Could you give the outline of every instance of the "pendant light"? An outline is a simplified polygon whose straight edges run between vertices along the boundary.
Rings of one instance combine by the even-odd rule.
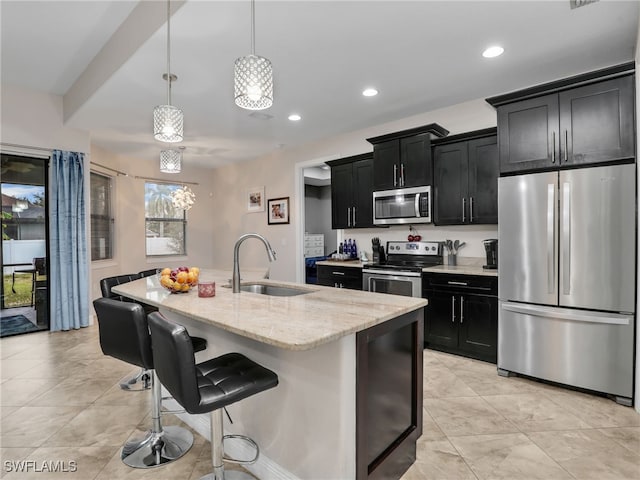
[[[171,83],[177,80],[177,76],[172,74],[170,68],[170,19],[171,15],[170,8],[170,0],[167,0],[167,72],[162,76],[167,82],[167,104],[156,106],[153,113],[154,127],[154,138],[162,142],[173,143],[179,142],[183,140],[183,113],[181,109],[171,105]]]
[[[261,56],[255,55],[255,0],[251,0],[251,54],[243,57],[239,57],[235,62],[234,74],[235,102],[239,107],[251,110],[261,110],[271,107],[273,103],[273,71],[271,62],[267,59]]]
[[[171,196],[173,205],[178,208],[184,210],[188,210],[194,205],[195,201],[195,195],[189,187],[185,185],[185,186],[172,192]]]
[[[162,150],[160,153],[160,171],[164,173],[181,173],[182,150],[168,149],[170,150]]]

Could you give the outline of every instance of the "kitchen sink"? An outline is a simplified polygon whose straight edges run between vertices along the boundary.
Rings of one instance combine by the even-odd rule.
[[[240,288],[242,292],[247,292],[273,296],[282,296],[284,297],[301,295],[313,292],[313,290],[298,288],[280,286],[260,284],[258,283],[252,283],[250,284],[242,284]]]

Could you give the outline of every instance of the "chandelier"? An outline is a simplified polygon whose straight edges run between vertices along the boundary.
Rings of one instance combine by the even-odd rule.
[[[173,205],[178,208],[184,210],[188,210],[194,205],[195,201],[195,195],[191,189],[190,189],[186,185],[181,188],[176,190],[171,193],[172,201]]]
[[[160,153],[160,171],[164,173],[180,173],[181,171],[182,152],[180,150],[170,149],[168,150],[162,150]]]
[[[183,113],[181,109],[171,105],[171,83],[177,80],[177,76],[172,74],[170,68],[170,0],[167,0],[167,72],[162,76],[167,82],[167,104],[156,106],[153,113],[154,133],[154,138],[160,141],[170,143],[179,142],[183,140]]]
[[[273,71],[271,62],[267,59],[261,56],[255,55],[255,0],[251,0],[251,54],[246,56],[237,58],[235,62],[234,73],[235,102],[239,107],[251,110],[261,110],[271,107],[273,103]]]

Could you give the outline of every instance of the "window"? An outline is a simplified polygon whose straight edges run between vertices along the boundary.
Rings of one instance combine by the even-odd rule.
[[[113,259],[113,242],[114,222],[112,206],[112,178],[108,176],[91,172],[90,177],[90,197],[91,205],[90,209],[91,229],[91,261]]]
[[[146,255],[150,256],[171,255],[185,255],[186,212],[174,206],[171,195],[173,191],[180,189],[181,185],[150,183],[146,182],[145,187],[145,217],[146,239]]]

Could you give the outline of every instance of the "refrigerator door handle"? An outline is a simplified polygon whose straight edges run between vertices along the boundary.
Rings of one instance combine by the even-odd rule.
[[[548,292],[549,294],[553,294],[555,290],[554,279],[555,277],[554,272],[555,243],[554,239],[555,223],[555,184],[548,184],[547,199],[547,270]]]
[[[621,314],[575,310],[568,309],[522,304],[511,302],[503,302],[501,308],[507,311],[528,315],[544,317],[550,317],[555,319],[576,321],[592,323],[620,325],[628,325],[633,319],[633,314]]]
[[[571,260],[571,206],[571,184],[567,182],[563,182],[563,189],[562,222],[562,228],[563,268],[562,274],[563,292],[564,295],[570,295],[570,283],[571,278],[570,274]]]

